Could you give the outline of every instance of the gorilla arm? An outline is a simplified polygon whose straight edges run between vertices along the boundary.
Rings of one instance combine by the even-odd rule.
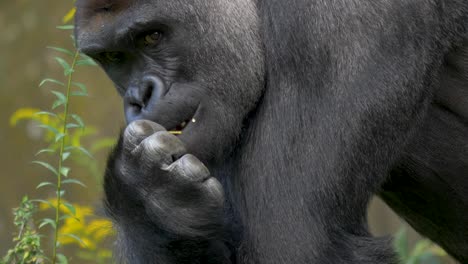
[[[268,86],[259,108],[252,120],[258,121],[249,132],[245,145],[252,153],[242,152],[239,168],[243,175],[239,181],[246,189],[239,203],[246,206],[250,240],[261,262],[270,263],[273,259],[290,263],[396,263],[388,244],[371,237],[367,229],[366,217],[367,205],[371,196],[380,189],[390,169],[402,153],[407,142],[412,138],[426,116],[438,70],[450,43],[463,34],[441,20],[432,19],[441,11],[452,22],[466,19],[468,5],[460,0],[457,8],[465,10],[464,17],[449,17],[456,2],[442,10],[423,2],[413,5],[404,5],[405,1],[390,2],[384,1],[360,2],[354,5],[344,1],[333,1],[333,5],[328,5],[323,1],[295,1],[296,5],[280,1],[265,1],[260,5],[268,60]],[[447,39],[440,33],[434,33],[434,29],[439,28],[457,38]],[[259,170],[249,164],[258,164]]]

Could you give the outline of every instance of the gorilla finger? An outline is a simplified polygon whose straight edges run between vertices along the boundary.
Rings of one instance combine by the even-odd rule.
[[[151,121],[145,120],[136,120],[128,125],[124,132],[124,138],[123,145],[125,149],[131,151],[135,149],[144,139],[157,132],[161,131],[165,131],[165,128],[158,124]]]
[[[132,153],[139,156],[143,163],[149,167],[153,167],[154,164],[157,164],[159,168],[163,168],[168,166],[176,160],[187,152],[185,147],[182,142],[175,136],[166,131],[159,131],[144,139],[137,147]]]
[[[176,161],[169,166],[166,170],[170,171],[172,175],[182,176],[181,180],[199,181],[200,182],[204,181],[210,177],[210,173],[208,169],[199,159],[194,156],[190,154],[186,154]],[[173,179],[176,180],[178,179]]]
[[[216,178],[212,177],[210,178],[204,182],[204,186],[208,191],[213,199],[215,201],[219,204],[217,205],[221,207],[224,202],[224,190],[221,183],[216,179]]]

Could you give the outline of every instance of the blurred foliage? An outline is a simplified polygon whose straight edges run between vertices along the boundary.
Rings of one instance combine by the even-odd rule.
[[[59,229],[59,233],[64,234],[72,234],[75,236],[61,236],[58,241],[63,245],[72,246],[75,251],[75,255],[79,258],[86,261],[86,263],[109,263],[113,253],[103,244],[107,241],[105,240],[113,237],[115,233],[112,227],[112,223],[108,219],[96,216],[93,207],[73,204],[73,213],[70,207],[65,206],[66,202],[64,200],[64,204],[61,204],[60,209],[64,215],[73,215],[73,217],[67,217]],[[52,200],[49,200],[49,204],[42,203],[40,206],[40,210],[47,210],[52,206],[57,207],[57,199]]]
[[[21,121],[26,120],[36,122],[38,127],[43,128],[41,138],[48,146],[38,152],[36,156],[48,154],[59,158],[58,168],[45,161],[33,161],[57,175],[57,183],[43,181],[38,185],[37,189],[48,187],[56,188],[56,198],[49,200],[34,200],[41,203],[41,211],[52,209],[56,211],[56,219],[45,218],[40,222],[38,229],[49,225],[55,230],[55,237],[53,245],[52,263],[68,263],[68,258],[64,255],[56,252],[56,248],[62,245],[75,246],[75,256],[86,261],[86,263],[108,263],[112,257],[111,251],[104,246],[103,241],[113,235],[111,222],[107,219],[96,217],[92,208],[88,206],[84,206],[67,202],[62,198],[65,191],[62,186],[66,184],[76,184],[85,187],[83,183],[77,179],[69,178],[70,168],[62,165],[65,161],[70,160],[86,168],[98,178],[97,164],[93,157],[92,153],[109,147],[115,144],[115,138],[102,138],[94,141],[89,148],[83,147],[82,138],[98,133],[95,127],[85,126],[82,119],[76,114],[69,113],[68,108],[72,96],[87,96],[87,90],[84,84],[72,82],[71,77],[79,55],[76,52],[74,63],[70,65],[63,59],[57,56],[56,60],[64,69],[64,75],[68,76],[68,85],[55,79],[44,79],[39,86],[49,83],[67,88],[65,93],[54,90],[50,91],[55,95],[56,99],[53,104],[52,110],[63,107],[63,112],[56,113],[32,108],[20,108],[10,116],[10,125],[15,126]],[[27,231],[24,236],[16,237],[17,246],[9,252],[4,263],[21,263],[16,261],[17,255],[21,254],[26,263],[38,263],[38,256],[42,256],[39,261],[44,261],[43,252],[40,246],[40,235]],[[82,54],[81,65],[93,65],[95,64]],[[70,55],[74,53],[62,48],[53,47],[55,51]],[[33,209],[27,213],[28,221],[32,220]],[[73,92],[72,86],[79,88]]]
[[[63,18],[63,20],[62,18],[64,24],[68,23],[72,21],[74,17],[76,12],[76,8],[72,8]]]
[[[446,257],[447,255],[444,250],[439,247],[430,241],[426,239],[420,240],[416,244],[411,251],[408,244],[407,230],[402,229],[395,235],[394,246],[400,258],[402,264],[444,264],[442,257]]]
[[[35,154],[45,159],[31,162],[44,168],[51,174],[55,176],[55,181],[41,181],[35,189],[45,189],[54,191],[54,198],[48,200],[24,198],[19,209],[14,210],[15,218],[15,224],[19,230],[18,235],[13,240],[16,244],[7,254],[1,264],[38,263],[45,262],[67,264],[71,257],[59,252],[59,248],[63,246],[75,247],[74,256],[89,263],[109,263],[112,256],[111,251],[103,244],[105,240],[113,235],[112,226],[109,220],[94,216],[94,210],[90,207],[68,202],[64,198],[66,186],[75,185],[86,187],[79,179],[70,177],[71,163],[75,163],[89,169],[93,174],[97,174],[97,166],[91,154],[114,144],[115,140],[107,138],[97,140],[90,146],[91,151],[83,146],[82,138],[96,134],[96,129],[92,127],[87,127],[80,116],[72,112],[70,106],[72,98],[88,96],[87,87],[82,83],[73,81],[73,75],[77,67],[84,66],[96,66],[95,62],[87,56],[79,53],[77,49],[70,50],[60,47],[47,47],[58,54],[53,57],[55,61],[63,70],[64,82],[50,77],[41,81],[39,87],[50,85],[61,89],[48,90],[55,97],[50,110],[44,111],[34,108],[19,108],[10,118],[10,125],[15,126],[22,120],[34,121],[41,130],[39,137],[47,146]],[[37,229],[49,226],[54,235],[46,237],[52,242],[50,252],[51,258],[46,257],[41,245],[41,237],[34,226],[33,215],[37,212],[33,202],[39,202],[41,211],[54,210],[53,218],[41,218]],[[64,23],[70,21],[76,12],[73,8],[63,19]],[[73,30],[73,25],[65,24],[56,28],[63,30]],[[55,165],[49,161],[55,159]]]
[[[71,115],[76,119],[79,126],[83,126],[80,129],[69,131],[65,137],[65,144],[72,147],[71,150],[85,155],[70,155],[70,159],[78,165],[88,169],[88,172],[93,176],[97,183],[100,183],[101,177],[102,177],[98,161],[93,158],[94,155],[100,151],[107,150],[116,144],[116,139],[112,137],[98,137],[98,129],[93,126],[84,126],[83,121],[77,115]],[[22,121],[34,121],[38,127],[44,127],[48,128],[41,135],[41,140],[48,144],[47,151],[50,155],[59,148],[61,142],[56,142],[55,140],[57,132],[62,128],[64,118],[63,114],[55,115],[50,115],[40,111],[39,109],[26,107],[19,109],[12,114],[10,118],[10,126],[17,126]],[[83,147],[83,141],[89,137],[91,142],[90,146]]]
[[[41,245],[40,236],[37,232],[34,225],[33,216],[37,209],[31,200],[27,196],[23,198],[19,207],[14,209],[14,225],[18,228],[18,233],[14,239],[15,246],[7,252],[7,255],[0,262],[2,264],[7,264],[11,263],[20,264],[29,264],[42,263],[45,258]]]

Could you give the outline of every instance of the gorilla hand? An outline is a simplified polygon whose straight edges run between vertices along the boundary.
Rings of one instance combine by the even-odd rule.
[[[107,172],[105,185],[107,196],[107,202],[112,215],[119,223],[119,218],[128,218],[129,223],[141,222],[154,227],[163,232],[183,237],[212,237],[221,228],[224,198],[222,186],[215,178],[211,177],[209,171],[201,161],[191,154],[187,154],[183,143],[175,136],[166,131],[163,127],[153,122],[145,120],[140,120],[132,123],[127,127],[114,154],[114,158],[110,159],[111,165],[115,172]]]

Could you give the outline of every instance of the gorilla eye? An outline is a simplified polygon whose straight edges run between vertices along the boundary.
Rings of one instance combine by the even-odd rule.
[[[145,36],[144,38],[144,42],[145,46],[149,46],[159,44],[157,43],[161,40],[162,36],[161,32],[156,32],[158,31],[154,32]]]

